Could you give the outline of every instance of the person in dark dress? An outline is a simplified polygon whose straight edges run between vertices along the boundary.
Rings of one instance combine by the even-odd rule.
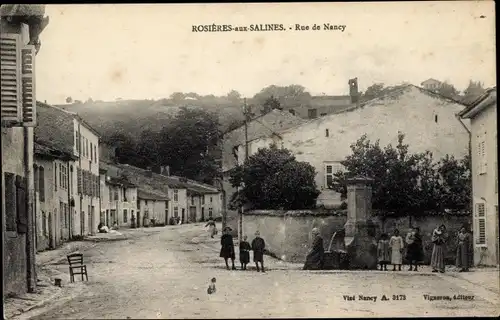
[[[323,267],[324,257],[324,253],[323,240],[318,229],[313,227],[312,233],[313,241],[311,249],[306,258],[306,261],[304,265],[303,270],[321,270]]]
[[[456,267],[459,268],[459,272],[465,272],[469,271],[471,250],[470,249],[471,236],[467,231],[465,227],[462,227],[459,232],[457,238],[456,262]]]
[[[408,243],[407,250],[407,259],[410,266],[409,271],[418,271],[418,263],[423,261],[423,244],[422,237],[420,233],[420,228],[416,227],[411,234],[409,238],[411,238],[406,242]]]
[[[247,240],[247,236],[243,236],[243,241],[240,242],[239,251],[239,255],[240,259],[241,267],[242,270],[246,270],[247,264],[249,263],[250,259],[250,252],[248,252],[252,249],[249,242]]]
[[[231,228],[227,227],[223,230],[223,234],[221,238],[221,244],[220,257],[224,258],[226,266],[226,267],[229,271],[229,268],[228,259],[231,259],[232,263],[232,270],[236,270],[234,262],[235,258],[235,252],[234,247],[233,238],[230,234]]]
[[[256,265],[258,273],[261,269],[265,273],[263,259],[265,246],[265,242],[263,238],[260,237],[260,232],[256,231],[254,240],[252,242],[251,247],[254,253],[253,255],[254,257],[254,261]],[[260,261],[261,267],[260,269],[258,264]]]

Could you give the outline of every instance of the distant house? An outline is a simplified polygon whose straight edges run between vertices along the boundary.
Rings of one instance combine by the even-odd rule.
[[[225,203],[228,220],[233,220],[238,213],[228,208],[229,201],[236,190],[231,185],[229,181],[230,173],[243,159],[238,157],[237,147],[245,143],[245,127],[242,126],[225,133],[222,140],[222,151],[223,191],[225,198]],[[247,134],[248,140],[254,140],[262,137],[266,137],[273,133],[273,132],[293,127],[305,122],[305,120],[287,111],[279,110],[275,109],[268,113],[250,120],[247,125]],[[237,223],[234,221],[230,224],[235,231],[237,228]]]
[[[167,225],[169,217],[168,211],[169,205],[169,199],[168,195],[160,191],[146,191],[142,189],[138,189],[137,211],[139,219],[143,219],[140,223],[140,225],[148,226],[149,225]]]
[[[299,105],[294,105],[293,103],[289,106],[284,107],[284,109],[297,116],[304,119],[313,119],[335,113],[340,112],[353,106],[358,102],[359,98],[358,83],[358,78],[348,80],[349,90],[349,95],[334,95],[312,96],[309,102],[303,103],[299,103]]]
[[[438,80],[431,78],[429,78],[421,83],[421,86],[426,89],[429,90],[434,91],[440,88],[442,84],[442,82]]]
[[[137,211],[138,191],[137,186],[123,177],[119,177],[111,171],[108,174],[108,166],[101,162],[100,167],[100,217],[99,221],[110,228],[116,223],[119,227],[131,227]]]
[[[158,195],[163,198],[166,195],[169,199],[165,218],[168,222],[171,217],[178,218],[183,223],[203,221],[210,217],[220,217],[222,210],[222,204],[220,192],[216,187],[181,177],[169,175],[168,170],[164,170],[162,174],[158,174],[151,171],[124,164],[114,164],[119,169],[120,174],[124,175],[141,189],[143,189],[143,194]]]
[[[479,265],[499,266],[499,224],[498,201],[498,156],[497,119],[497,91],[496,87],[486,91],[482,96],[461,111],[459,115],[463,119],[470,119],[471,123],[472,184],[472,196],[474,207],[473,223],[474,245],[474,264]]]
[[[34,173],[35,195],[34,207],[36,223],[36,243],[37,251],[43,251],[47,249],[53,249],[59,246],[64,241],[69,240],[70,209],[74,204],[75,200],[69,191],[70,181],[69,169],[78,158],[70,153],[60,150],[46,143],[35,142],[34,147]]]
[[[67,174],[70,178],[68,191],[75,200],[74,205],[71,209],[68,217],[69,231],[69,237],[83,235],[95,234],[99,220],[100,205],[99,194],[99,144],[100,134],[76,114],[41,102],[37,102],[37,112],[38,124],[35,130],[35,139],[40,142],[50,143],[59,149],[70,153],[78,158],[69,168]]]
[[[316,183],[321,192],[317,202],[317,206],[332,207],[340,205],[342,201],[339,194],[331,189],[331,183],[335,172],[344,170],[340,162],[351,153],[350,145],[355,142],[365,133],[372,142],[379,139],[382,146],[389,144],[397,145],[398,131],[405,133],[405,143],[409,144],[410,152],[422,152],[427,150],[431,151],[436,159],[448,154],[461,158],[468,154],[468,133],[454,116],[462,109],[463,105],[422,88],[411,85],[404,85],[389,89],[384,96],[371,100],[347,110],[310,121],[275,133],[266,137],[259,137],[249,142],[249,154],[255,154],[259,148],[269,147],[272,143],[292,151],[298,160],[308,162],[315,167],[317,173],[316,178]],[[239,144],[236,158],[242,163],[245,150],[244,144]]]

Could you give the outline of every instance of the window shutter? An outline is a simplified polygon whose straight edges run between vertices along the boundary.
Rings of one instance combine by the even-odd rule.
[[[77,168],[77,193],[80,194],[82,193],[82,184],[81,169],[79,168]]]
[[[22,121],[21,79],[19,66],[21,61],[19,48],[21,42],[19,34],[10,34],[2,33],[0,37],[0,43],[1,93],[1,121],[12,125],[19,125]]]
[[[23,48],[21,52],[22,64],[21,72],[22,78],[22,103],[23,125],[24,126],[32,127],[36,125],[36,102],[35,79],[35,53],[36,51],[34,45],[28,45]]]
[[[41,202],[44,202],[45,200],[45,186],[44,167],[40,166],[38,170],[39,178],[39,198]]]
[[[5,185],[5,199],[6,231],[17,231],[17,213],[16,190],[16,186],[15,175],[12,173],[6,172],[4,173]]]
[[[28,226],[27,221],[27,214],[26,183],[26,179],[20,176],[16,176],[16,191],[17,213],[17,232],[23,234],[27,233]]]
[[[486,245],[486,207],[484,203],[480,203],[476,204],[476,220],[477,232],[476,245]]]
[[[57,182],[58,184],[57,175],[58,177],[57,172],[57,165],[58,164],[54,163],[54,190],[57,191]]]

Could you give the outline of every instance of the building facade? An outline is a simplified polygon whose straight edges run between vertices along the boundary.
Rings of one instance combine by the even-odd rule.
[[[39,49],[38,35],[46,25],[44,16],[45,10],[45,5],[30,5],[28,12],[25,5],[1,5],[0,10],[0,44],[2,48],[0,56],[1,72],[1,117],[2,131],[1,135],[2,161],[2,227],[3,289],[3,298],[12,294],[19,294],[36,291],[35,255],[36,251],[35,234],[35,222],[33,206],[34,196],[33,157],[34,140],[33,127],[37,125],[36,112],[36,102],[35,69],[36,53]],[[32,32],[36,27],[37,33]]]
[[[441,81],[431,78],[422,82],[421,85],[424,88],[428,90],[434,91],[439,89],[441,87],[442,83]]]
[[[75,164],[68,169],[69,183],[68,188],[74,200],[74,205],[71,209],[68,217],[69,231],[69,237],[82,236],[95,234],[99,220],[100,207],[99,176],[99,135],[95,130],[76,114],[48,104],[37,102],[37,112],[38,124],[35,130],[35,140],[45,143],[50,143],[60,150],[68,152],[77,157]]]
[[[139,188],[138,193],[137,212],[137,216],[136,218],[140,226],[168,225],[169,214],[168,210],[169,206],[169,197],[162,192],[157,190],[153,191],[146,191]]]
[[[431,151],[435,159],[439,159],[447,154],[462,158],[468,154],[468,131],[456,120],[456,114],[462,109],[463,105],[413,85],[404,85],[395,88],[382,97],[374,99],[341,113],[331,115],[284,130],[270,136],[249,141],[249,153],[254,154],[261,148],[269,147],[273,143],[279,147],[291,150],[298,161],[304,161],[310,163],[316,170],[316,184],[321,193],[317,201],[317,206],[329,208],[341,205],[342,201],[340,194],[330,188],[334,173],[340,170],[344,170],[340,162],[351,153],[351,144],[355,143],[362,135],[366,134],[368,139],[373,142],[379,140],[382,147],[389,144],[396,145],[398,141],[398,131],[405,134],[405,144],[409,144],[409,152],[418,152]],[[245,146],[240,144],[237,153],[237,158],[241,164],[244,158]]]
[[[70,192],[70,170],[74,165],[74,161],[78,159],[73,154],[58,150],[51,146],[35,142],[35,153],[34,174],[35,196],[34,207],[36,222],[36,243],[37,251],[43,251],[47,249],[53,249],[59,246],[65,241],[69,240],[69,215],[74,205],[74,200]]]
[[[488,91],[460,113],[461,119],[470,119],[471,135],[472,188],[473,214],[474,260],[475,265],[499,266],[499,224],[498,201],[498,157],[497,120],[497,92],[496,87]]]

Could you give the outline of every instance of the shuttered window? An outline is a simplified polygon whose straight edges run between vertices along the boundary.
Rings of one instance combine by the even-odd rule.
[[[17,208],[16,193],[15,174],[7,172],[4,173],[5,187],[5,203],[6,231],[17,231]]]
[[[476,245],[481,246],[486,246],[486,207],[484,203],[477,203],[476,206],[475,218],[476,222]]]
[[[27,233],[28,229],[27,203],[26,195],[27,189],[27,185],[26,178],[18,176],[16,176],[16,192],[17,214],[17,232],[21,234]]]
[[[344,166],[339,162],[332,162],[325,164],[325,188],[331,188],[333,184],[334,180],[334,175],[338,172],[344,172],[345,170]]]
[[[82,194],[82,172],[81,168],[77,168],[77,192],[78,194]]]
[[[58,177],[57,165],[58,164],[54,163],[54,190],[57,191],[58,181],[57,177]]]
[[[39,181],[38,186],[39,184],[39,198],[40,202],[44,202],[45,200],[45,182],[44,167],[40,166],[38,169],[38,173]]]
[[[36,51],[34,46],[30,45],[25,47],[21,51],[22,67],[21,71],[22,79],[22,99],[23,121],[23,125],[31,127],[36,126],[36,112],[35,79],[35,53]]]
[[[1,118],[2,124],[7,123],[11,125],[19,125],[22,121],[22,108],[21,85],[20,63],[21,59],[20,52],[21,39],[19,34],[10,34],[2,33],[0,36],[0,45],[1,93],[1,98],[0,102],[1,110]]]

